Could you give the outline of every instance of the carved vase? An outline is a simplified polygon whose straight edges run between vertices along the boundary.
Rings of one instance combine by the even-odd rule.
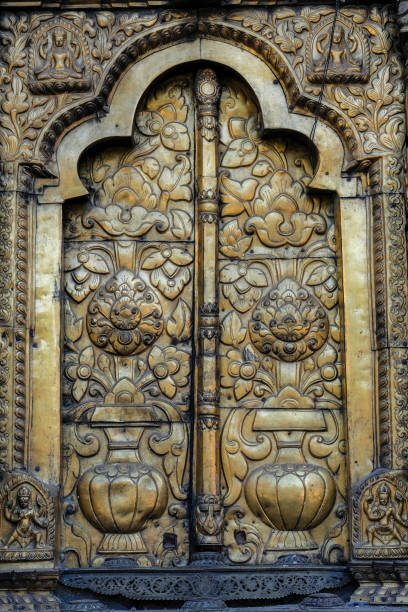
[[[107,462],[93,467],[84,472],[78,484],[78,497],[80,506],[84,514],[91,524],[105,534],[97,551],[102,554],[135,554],[147,552],[141,533],[150,520],[160,518],[166,509],[168,501],[168,490],[166,480],[160,471],[141,461],[138,450],[138,445],[143,429],[139,427],[108,427],[103,430],[107,436],[109,452]]]
[[[318,525],[328,516],[334,504],[336,495],[336,485],[329,471],[324,467],[306,462],[301,448],[306,431],[317,431],[325,429],[324,418],[321,411],[307,410],[286,410],[281,408],[276,410],[259,410],[254,429],[260,427],[273,430],[278,452],[275,463],[261,466],[250,472],[245,484],[245,495],[249,507],[256,516],[273,529],[268,544],[268,550],[305,550],[318,548],[309,530]]]

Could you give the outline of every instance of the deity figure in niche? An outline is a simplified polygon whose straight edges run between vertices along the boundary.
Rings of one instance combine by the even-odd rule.
[[[346,37],[345,28],[341,25],[337,24],[334,29],[332,43],[330,47],[330,31],[326,30],[316,39],[316,49],[319,54],[319,58],[315,63],[315,68],[318,72],[324,70],[327,58],[329,55],[329,70],[340,71],[348,70],[349,71],[361,71],[361,62],[355,57],[355,53],[358,48],[358,42],[351,30]]]
[[[84,71],[84,63],[82,57],[80,44],[74,40],[67,30],[61,27],[57,27],[52,30],[51,37],[49,35],[39,46],[39,55],[43,60],[40,66],[36,68],[35,75],[38,80],[57,79],[66,79],[70,78],[77,79],[81,79]]]
[[[34,542],[35,547],[43,547],[42,534],[42,530],[46,528],[49,522],[47,514],[46,505],[38,494],[35,503],[33,497],[31,486],[23,485],[18,488],[15,500],[11,499],[8,500],[4,510],[5,518],[16,525],[7,542],[4,548],[8,548],[15,543],[22,548],[25,548]]]
[[[401,494],[396,490],[393,501],[392,496],[391,489],[386,482],[382,482],[378,487],[374,495],[372,488],[369,489],[364,500],[363,505],[364,512],[370,522],[366,529],[367,540],[369,545],[375,546],[375,540],[381,544],[388,544],[395,540],[401,545],[406,538],[406,532],[404,528],[408,528],[408,517],[406,517],[404,511],[405,501]]]

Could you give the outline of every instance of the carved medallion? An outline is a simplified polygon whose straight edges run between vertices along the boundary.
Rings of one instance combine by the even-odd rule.
[[[270,290],[253,311],[249,325],[251,341],[262,354],[270,354],[276,358],[288,362],[298,361],[311,355],[322,347],[328,336],[329,324],[326,312],[318,300],[294,279],[285,278],[277,286]]]
[[[164,325],[160,302],[154,290],[148,286],[130,270],[122,269],[112,278],[105,283],[95,295],[88,307],[87,320],[87,326],[89,337],[94,344],[110,353],[121,355],[132,355],[140,353],[153,344],[163,331]]]
[[[29,58],[29,79],[28,84],[33,94],[48,94],[53,93],[58,94],[70,91],[86,91],[91,87],[90,68],[90,59],[88,45],[81,31],[74,25],[62,19],[58,19],[49,22],[37,31],[32,41]]]

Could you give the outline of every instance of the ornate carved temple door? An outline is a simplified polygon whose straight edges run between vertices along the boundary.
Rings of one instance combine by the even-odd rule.
[[[63,430],[64,477],[61,510],[61,545],[65,567],[113,567],[125,562],[142,568],[187,565],[195,552],[219,552],[227,564],[272,564],[295,553],[297,562],[340,564],[347,555],[341,349],[341,322],[338,297],[340,245],[332,199],[307,191],[315,163],[311,146],[290,132],[263,136],[259,107],[248,87],[234,76],[206,67],[165,78],[147,92],[136,115],[133,142],[110,142],[87,151],[81,159],[80,174],[90,194],[89,199],[66,206],[64,231],[65,279]]]

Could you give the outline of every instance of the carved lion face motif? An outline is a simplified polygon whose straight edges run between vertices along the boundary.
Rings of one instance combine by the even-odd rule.
[[[250,333],[252,342],[260,352],[271,355],[284,361],[290,362],[304,359],[322,347],[328,336],[329,323],[324,309],[318,300],[294,280],[286,277],[262,299],[254,310],[250,324]]]
[[[89,304],[87,318],[87,326],[90,339],[97,346],[110,353],[122,355],[131,355],[138,354],[154,343],[163,331],[162,309],[158,298],[155,292],[129,270],[121,270],[104,285],[103,285]]]

